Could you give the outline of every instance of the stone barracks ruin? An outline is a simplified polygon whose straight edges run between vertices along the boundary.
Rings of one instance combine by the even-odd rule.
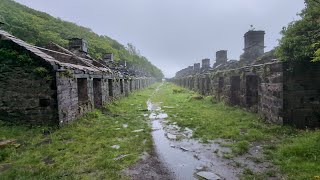
[[[285,62],[277,60],[274,56],[272,52],[264,53],[264,31],[257,31],[251,30],[244,34],[244,52],[241,56],[239,61],[231,60],[228,61],[226,49],[216,52],[216,59],[215,63],[211,68],[209,59],[202,60],[202,67],[197,63],[176,73],[176,76],[171,80],[176,84],[198,92],[203,95],[211,95],[218,100],[226,102],[228,104],[241,107],[260,114],[267,121],[273,123],[294,126],[298,128],[311,128],[320,127],[320,63],[302,62]]]
[[[154,78],[141,71],[133,69],[126,68],[126,63],[115,64],[112,54],[106,54],[102,60],[96,60],[90,57],[87,53],[87,41],[77,38],[70,39],[68,50],[53,43],[44,48],[31,45],[13,36],[4,31],[0,30],[0,46],[7,52],[15,58],[13,59],[8,58],[0,62],[0,119],[8,122],[12,122],[22,124],[33,124],[61,125],[72,121],[89,111],[102,106],[118,98],[123,97],[136,90],[146,87],[156,81]]]

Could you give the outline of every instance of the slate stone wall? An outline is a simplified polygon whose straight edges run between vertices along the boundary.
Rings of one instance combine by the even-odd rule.
[[[302,62],[298,63],[280,62],[274,62],[257,65],[249,66],[236,69],[215,72],[207,74],[198,74],[174,79],[175,83],[186,88],[193,90],[203,95],[213,95],[217,100],[222,101],[234,106],[244,107],[250,111],[258,113],[270,123],[288,125],[294,126],[298,128],[311,128],[320,127],[320,62],[314,63]]]
[[[45,125],[50,125],[57,124],[58,120],[58,114],[56,96],[55,76],[51,69],[45,66],[42,66],[41,63],[30,66],[26,66],[17,64],[10,64],[9,61],[1,60],[0,63],[0,119],[7,122],[22,124]],[[11,60],[16,61],[19,59],[12,59]]]
[[[105,105],[109,103],[110,102],[109,95],[109,91],[108,80],[107,78],[103,78],[102,80],[102,84],[101,87],[102,85],[101,89],[102,87],[101,93],[102,91],[101,95],[102,93],[102,104]]]
[[[113,90],[114,96],[114,98],[117,99],[123,96],[123,93],[122,95],[121,90],[120,79],[114,79],[113,84],[114,85],[113,88],[114,92]]]
[[[75,120],[85,113],[91,111],[95,108],[99,108],[106,105],[116,99],[127,96],[132,92],[146,87],[155,82],[155,79],[148,77],[130,77],[134,79],[124,78],[118,73],[112,73],[105,71],[107,69],[98,69],[99,65],[93,61],[91,65],[87,64],[91,60],[85,60],[66,54],[64,49],[58,48],[62,53],[42,48],[38,49],[20,41],[15,41],[3,40],[1,34],[0,51],[0,120],[12,123],[20,124],[39,125],[52,125],[59,126],[71,122]],[[7,36],[6,39],[15,39],[11,36]],[[96,68],[92,67],[96,65]]]
[[[87,112],[91,111],[95,108],[99,108],[108,104],[115,100],[129,95],[130,92],[127,79],[122,79],[123,85],[123,91],[121,94],[121,80],[117,78],[106,77],[104,78],[98,78],[88,74],[73,74],[62,72],[57,72],[57,96],[59,116],[60,124],[63,124],[71,122],[79,117],[83,114]],[[79,101],[80,97],[78,87],[79,89],[79,79],[86,79],[87,92],[86,90],[87,100],[83,102]],[[153,80],[132,79],[132,82],[135,82],[137,91],[140,83],[141,85],[143,80],[145,88],[150,85],[156,81]],[[109,88],[112,88],[112,96],[109,95]],[[98,80],[101,85],[95,85]],[[97,101],[101,102],[101,105],[97,104]],[[111,83],[109,87],[109,82]]]
[[[270,122],[278,124],[285,124],[283,121],[283,117],[282,113],[283,107],[283,63],[274,63],[272,64],[268,64],[260,66],[256,69],[259,73],[259,81],[258,98],[259,96],[258,105],[258,112],[266,119]]]
[[[289,63],[284,63],[284,76],[283,83],[284,81],[283,90],[284,88],[283,94],[284,98],[283,111],[284,123],[292,125],[299,128],[307,128],[320,127],[320,63],[310,63],[301,62],[293,64]]]
[[[104,77],[100,74],[87,74],[81,71],[75,70],[59,70],[56,72],[50,67],[41,64],[41,60],[31,57],[31,61],[40,62],[28,67],[24,66],[20,66],[16,63],[11,64],[5,61],[0,61],[0,120],[13,123],[37,125],[62,125],[73,121],[85,113],[91,111],[95,108],[99,108],[111,102],[116,99],[127,96],[132,92],[148,86],[155,82],[155,80],[146,78],[141,78],[129,80],[124,78],[114,77]],[[109,95],[109,78],[112,82],[112,96]],[[129,82],[131,82],[131,91],[130,86]]]
[[[125,96],[128,96],[130,92],[129,81],[131,80],[125,79],[124,80],[124,90]]]
[[[217,100],[226,102],[228,104],[235,106],[244,107],[250,111],[259,113],[262,116],[268,121],[277,124],[283,124],[283,118],[282,114],[283,106],[283,70],[281,62],[273,63],[243,67],[241,68],[196,75],[175,79],[175,82],[179,85],[195,91],[203,95],[213,95]]]
[[[58,104],[59,118],[60,124],[62,124],[70,122],[74,119],[78,117],[79,114],[78,97],[77,80],[73,77],[66,77],[63,72],[57,72],[57,76],[56,80],[57,86],[57,98]]]

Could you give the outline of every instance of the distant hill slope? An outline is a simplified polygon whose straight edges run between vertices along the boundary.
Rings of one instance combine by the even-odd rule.
[[[12,0],[0,0],[0,21],[4,21],[6,24],[3,29],[20,38],[34,45],[43,46],[52,41],[62,46],[67,47],[68,43],[68,39],[75,37],[85,38],[89,44],[89,54],[95,58],[101,58],[104,53],[113,53],[116,61],[119,60],[125,60],[130,64],[143,69],[155,77],[162,78],[163,74],[162,71],[148,61],[145,57],[141,56],[133,51],[128,51],[125,46],[106,36],[100,36],[96,34],[90,29],[85,27],[79,26],[74,23],[64,21],[58,18],[55,18],[45,13],[37,11],[15,2]]]

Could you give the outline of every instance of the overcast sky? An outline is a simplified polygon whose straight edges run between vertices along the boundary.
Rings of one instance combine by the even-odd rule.
[[[212,65],[215,59],[215,52],[219,50],[228,50],[228,59],[238,59],[243,51],[243,34],[253,25],[258,30],[266,30],[265,40],[266,52],[278,44],[277,40],[281,37],[279,33],[284,25],[285,26],[290,22],[299,18],[296,14],[302,10],[304,6],[303,0],[89,0],[50,0],[15,0],[34,9],[46,12],[53,16],[90,28],[95,32],[101,35],[106,35],[118,41],[123,44],[132,43],[139,49],[142,55],[146,57],[163,71],[166,77],[173,77],[176,71],[198,62],[205,58],[210,58]]]

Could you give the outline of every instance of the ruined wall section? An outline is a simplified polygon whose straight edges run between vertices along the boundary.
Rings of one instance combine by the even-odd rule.
[[[241,56],[239,61],[227,61],[227,52],[224,50],[216,52],[216,63],[213,69],[210,68],[206,71],[201,71],[202,74],[190,73],[187,68],[178,71],[173,81],[177,84],[195,91],[203,95],[211,95],[220,101],[223,101],[231,105],[236,106],[243,107],[253,112],[257,112],[265,119],[269,122],[276,124],[290,125],[300,128],[311,128],[320,127],[320,62],[313,63],[304,61],[298,62],[282,62],[275,59],[274,52],[264,53],[264,39],[265,31],[259,31],[251,30],[244,34],[244,52]]]
[[[12,123],[42,125],[52,125],[57,123],[58,116],[56,96],[56,90],[54,73],[51,67],[48,67],[44,64],[36,57],[26,51],[20,49],[7,42],[1,42],[1,47],[4,46],[8,48],[5,52],[10,52],[10,58],[8,54],[1,56],[0,65],[0,119],[7,122]],[[5,43],[9,44],[4,45]]]
[[[284,93],[284,103],[283,114],[285,122],[284,123],[300,128],[309,128],[320,127],[320,68],[320,62],[313,63],[303,62],[289,63],[285,62],[284,65],[284,87],[283,85]]]
[[[57,95],[59,115],[60,124],[69,123],[83,114],[90,111],[94,109],[94,100],[93,79],[88,77],[90,76],[86,74],[73,74],[70,70],[63,71],[57,72],[57,81],[56,79],[57,87]],[[81,92],[85,88],[86,90]]]
[[[280,124],[285,124],[283,121],[283,113],[282,115],[283,107],[283,63],[279,62],[280,63],[275,63],[265,64],[261,66],[258,66],[257,70],[260,74],[259,79],[260,80],[258,93],[259,97],[258,108],[258,112],[266,119],[271,123]]]
[[[101,92],[102,96],[102,104],[105,105],[109,103],[110,102],[109,97],[109,93],[108,78],[106,77],[105,76],[102,80],[101,89],[102,87],[102,94]]]
[[[128,96],[130,92],[130,89],[129,84],[130,80],[128,79],[124,79],[124,90],[125,96]]]
[[[116,99],[120,98],[122,96],[120,86],[120,79],[118,79],[114,78],[113,81],[113,96],[114,94],[113,98]]]
[[[58,107],[60,124],[62,124],[70,122],[74,119],[78,117],[79,111],[78,104],[77,83],[76,79],[72,76],[73,77],[67,76],[66,77],[65,72],[57,72],[57,77],[56,81],[57,87],[57,94]]]
[[[108,104],[115,100],[125,96],[130,94],[129,93],[128,79],[122,79],[123,85],[123,91],[121,94],[121,78],[112,77],[102,77],[98,78],[96,75],[84,74],[78,74],[68,70],[64,71],[57,72],[57,78],[56,82],[57,90],[58,112],[59,116],[60,124],[63,124],[71,122],[79,117],[83,114],[87,112],[91,111],[95,108],[99,108]],[[135,82],[136,86],[135,91],[143,87],[147,87],[156,81],[152,80],[144,79],[132,79],[132,82]],[[110,96],[109,88],[112,88],[112,96]],[[97,100],[102,102],[100,106],[97,105]],[[138,84],[141,84],[140,88]],[[131,92],[135,90],[130,91]]]
[[[282,115],[283,107],[283,70],[281,61],[274,63],[270,63],[258,65],[242,67],[242,68],[228,70],[190,76],[175,79],[176,84],[197,92],[203,95],[211,95],[219,101],[223,101],[230,105],[235,106],[243,107],[252,112],[257,112],[269,122],[279,124],[283,124],[283,119]]]
[[[2,87],[0,93],[0,119],[11,123],[15,123],[17,122],[25,124],[44,125],[48,125],[55,124],[58,115],[57,110],[57,104],[55,98],[56,94],[55,87],[52,82],[52,80],[48,81],[46,79],[40,78],[35,75],[27,70],[25,70],[25,67],[14,67],[9,69],[5,72],[1,71],[0,82],[0,86]]]
[[[283,98],[283,83],[282,62],[272,63],[245,67],[238,69],[231,70],[220,73],[218,83],[218,97],[225,101],[231,105],[243,107],[253,112],[257,112],[262,116],[269,122],[279,124],[283,124],[282,120]]]
[[[30,45],[16,38],[5,32],[1,31],[0,40],[0,120],[13,123],[36,125],[62,125],[74,121],[82,115],[96,108],[100,108],[116,99],[130,95],[128,93],[147,87],[156,81],[150,77],[145,77],[145,74],[140,75],[132,74],[122,67],[113,69],[111,69],[96,62],[90,58],[86,59],[81,58],[74,55],[64,48],[54,45],[58,49],[50,50]],[[128,80],[133,78],[129,85]]]

